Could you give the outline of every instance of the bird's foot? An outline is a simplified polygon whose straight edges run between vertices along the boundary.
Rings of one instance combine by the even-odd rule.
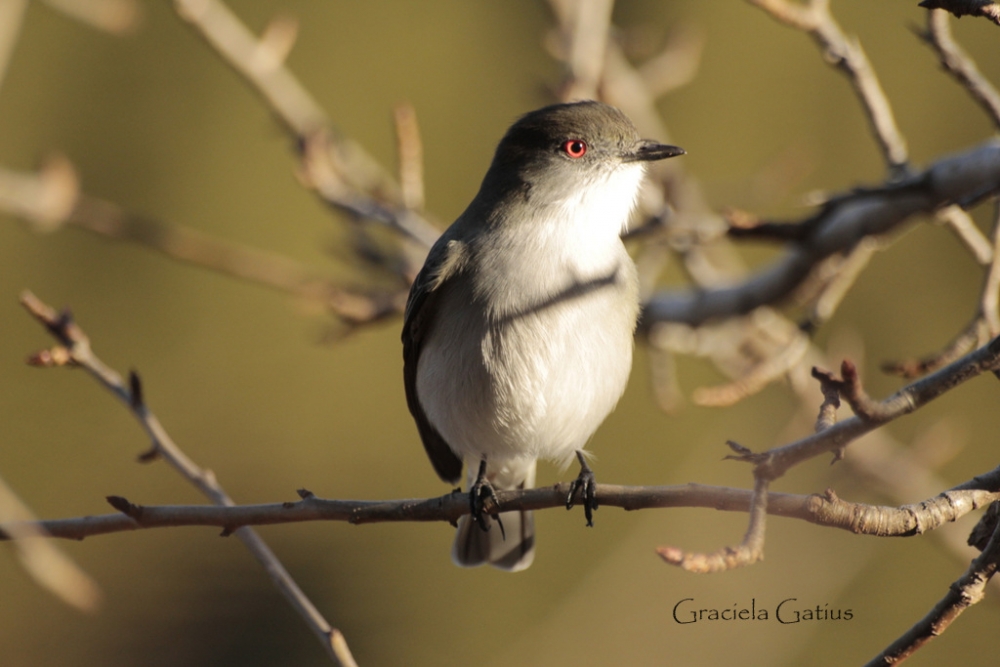
[[[599,508],[596,497],[596,482],[594,473],[587,463],[582,452],[577,450],[577,457],[582,467],[577,478],[571,483],[566,502],[567,509],[571,509],[574,505],[574,498],[579,490],[582,499],[588,528],[593,526],[593,512]]]
[[[503,538],[505,539],[505,532],[502,522],[496,509],[499,505],[499,500],[493,487],[486,475],[486,458],[481,461],[476,480],[469,489],[470,512],[472,518],[479,526],[481,530],[488,531],[490,527],[486,516],[492,517],[498,524]],[[487,512],[487,501],[491,504],[492,512]]]

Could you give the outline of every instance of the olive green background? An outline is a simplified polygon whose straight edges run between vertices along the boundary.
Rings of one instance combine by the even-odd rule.
[[[242,503],[288,501],[301,486],[327,498],[427,497],[447,492],[425,459],[402,390],[398,320],[369,328],[333,346],[319,344],[331,323],[281,294],[71,229],[44,236],[0,215],[0,473],[39,516],[50,518],[106,513],[109,493],[147,504],[205,502],[162,462],[140,466],[134,458],[149,445],[125,410],[80,371],[28,369],[22,359],[51,341],[16,303],[25,287],[57,306],[70,304],[101,358],[121,371],[140,370],[148,403],[180,446]],[[360,665],[825,665],[863,664],[929,610],[966,567],[931,537],[878,540],[782,519],[770,520],[765,562],[727,574],[700,577],[663,565],[652,550],[661,543],[708,550],[740,540],[746,517],[701,510],[624,512],[604,507],[587,530],[580,510],[540,512],[536,563],[523,574],[453,568],[448,558],[452,529],[446,525],[301,524],[260,530],[297,580],[348,641]],[[122,38],[99,33],[36,4],[30,10],[0,97],[0,165],[29,170],[51,151],[65,152],[79,170],[84,191],[143,213],[337,272],[328,250],[343,238],[343,224],[295,181],[292,144],[257,97],[164,2],[149,2],[139,32]],[[541,46],[551,18],[541,2],[454,2],[232,2],[233,9],[256,31],[276,12],[300,16],[302,29],[288,64],[343,130],[391,168],[395,161],[390,109],[404,99],[415,105],[425,143],[427,207],[440,221],[453,219],[474,194],[497,140],[516,115],[548,102],[561,71]],[[777,24],[744,2],[621,1],[614,20],[647,56],[680,24],[695,25],[707,40],[698,78],[659,103],[674,142],[687,149],[684,166],[701,180],[710,203],[794,218],[805,215],[803,194],[881,181],[883,165],[846,80],[826,65],[809,38]],[[0,547],[0,659],[5,667],[52,665],[323,665],[328,659],[239,542],[212,529],[185,528],[110,535],[59,545],[101,584],[105,602],[94,616],[68,609],[26,577],[8,546]],[[863,353],[869,389],[881,397],[901,384],[874,371],[880,359],[921,354],[944,344],[974,313],[981,274],[947,230],[922,224],[876,259],[818,339]],[[746,468],[722,460],[726,438],[759,450],[806,434],[786,427],[798,403],[780,383],[730,409],[688,407],[669,417],[655,408],[641,346],[627,395],[592,441],[599,481],[627,484],[750,484]],[[917,164],[983,141],[994,129],[908,29],[925,18],[914,2],[833,2],[846,29],[859,35],[880,75]],[[944,420],[966,448],[938,471],[949,486],[995,466],[998,382],[981,377],[887,430],[908,443]],[[995,665],[1000,607],[991,596],[910,661],[914,665]],[[804,608],[852,609],[853,621],[780,624],[772,620],[676,624],[670,610],[685,597],[708,608],[773,607],[789,597]],[[809,494],[830,487],[852,500],[889,502],[844,466],[818,460],[795,469],[775,489]],[[998,27],[966,18],[955,31],[992,80],[999,81]],[[681,360],[684,391],[723,379],[702,361]],[[541,485],[572,476],[542,465]],[[763,263],[772,252],[750,249],[749,261]],[[783,180],[760,178],[791,164]]]

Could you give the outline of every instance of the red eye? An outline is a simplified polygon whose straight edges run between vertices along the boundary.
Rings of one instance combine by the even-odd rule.
[[[562,146],[563,151],[570,157],[575,159],[583,157],[587,150],[587,145],[584,141],[577,139],[566,140]]]

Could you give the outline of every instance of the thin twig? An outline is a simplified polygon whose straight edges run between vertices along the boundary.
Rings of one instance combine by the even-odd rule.
[[[907,359],[900,361],[886,361],[880,365],[884,372],[908,378],[918,377],[935,370],[951,362],[1000,333],[1000,201],[994,207],[994,221],[989,249],[991,257],[984,275],[977,311],[972,320],[943,349],[918,359]]]
[[[950,20],[944,9],[931,9],[927,14],[927,29],[919,35],[937,54],[943,68],[957,80],[987,113],[995,125],[1000,129],[1000,94],[990,81],[981,73],[975,63],[954,39],[951,32]]]
[[[848,368],[840,388],[841,394],[858,414],[852,418],[839,422],[820,432],[797,441],[753,456],[757,471],[771,479],[778,478],[794,465],[824,453],[840,450],[864,434],[901,416],[911,413],[959,385],[983,372],[1000,370],[1000,336],[989,343],[942,369],[906,386],[881,402],[871,401],[864,392],[857,375]]]
[[[214,503],[221,506],[233,506],[234,503],[219,484],[211,471],[199,467],[176,445],[142,399],[141,384],[137,373],[131,372],[128,386],[116,371],[103,363],[92,351],[88,337],[75,322],[68,311],[57,312],[29,292],[23,292],[20,302],[47,330],[59,342],[64,364],[83,367],[101,384],[118,398],[136,419],[151,440],[151,449],[139,459],[147,461],[159,457],[167,461],[180,475]],[[263,566],[275,584],[320,640],[328,654],[335,663],[347,667],[357,667],[339,630],[333,629],[297,585],[265,542],[251,528],[238,528],[235,533],[251,553]],[[32,358],[36,365],[52,365],[45,362],[51,358],[52,354],[40,354]]]
[[[838,257],[837,268],[833,275],[829,278],[812,301],[808,315],[809,325],[817,327],[832,318],[837,308],[855,283],[881,245],[879,239],[872,237],[867,237],[851,248],[843,255]]]
[[[712,553],[686,552],[673,546],[662,546],[657,548],[658,555],[666,562],[693,573],[716,573],[750,565],[763,559],[764,534],[769,496],[768,491],[769,481],[761,477],[756,477],[754,490],[751,497],[749,511],[750,517],[748,529],[741,543],[735,547],[725,547]]]
[[[984,235],[975,224],[970,214],[960,207],[954,204],[945,207],[935,213],[935,219],[948,228],[969,251],[973,256],[977,263],[986,266],[993,260],[993,250],[990,243]]]
[[[303,162],[304,182],[330,204],[358,216],[385,224],[414,240],[426,249],[435,241],[439,233],[433,225],[403,206],[400,189],[391,176],[359,144],[337,132],[321,107],[282,62],[289,48],[285,41],[276,49],[273,40],[257,38],[221,0],[174,0],[179,15],[193,26],[229,65],[253,87],[292,134],[301,147],[311,142],[313,150]]]
[[[890,104],[864,51],[856,38],[846,36],[830,13],[828,0],[809,0],[804,4],[794,4],[785,0],[748,0],[778,20],[807,33],[815,40],[829,62],[847,75],[867,117],[874,136],[893,177],[903,176],[907,169],[908,155],[906,143],[897,127]]]
[[[841,404],[839,384],[832,379],[830,375],[813,368],[813,377],[820,381],[820,388],[824,398],[821,404],[814,428],[817,433],[823,432],[836,423],[836,413]]]
[[[942,349],[918,359],[888,360],[881,363],[880,367],[883,372],[909,379],[919,377],[936,370],[954,361],[979,345],[984,339],[988,339],[985,321],[978,315],[969,323]]]
[[[772,382],[788,373],[791,369],[800,363],[808,351],[810,344],[808,337],[796,330],[776,353],[769,356],[729,383],[712,386],[695,388],[691,398],[696,405],[718,407],[732,405],[760,391]]]
[[[994,529],[992,536],[980,555],[974,559],[965,573],[949,587],[947,594],[917,623],[876,657],[867,663],[866,667],[890,666],[899,664],[928,642],[943,633],[965,610],[983,599],[986,586],[1000,565],[1000,522]]]
[[[35,173],[22,173],[0,168],[0,209],[25,221],[40,232],[51,232],[68,225],[109,238],[138,244],[164,254],[170,258],[285,292],[328,308],[334,314],[353,324],[375,321],[400,312],[405,302],[405,291],[351,290],[289,258],[220,239],[191,228],[129,213],[114,203],[80,193],[74,169],[64,157],[54,155]]]
[[[986,324],[990,336],[1000,335],[1000,202],[996,202],[994,206],[994,218],[991,236],[993,255],[985,277],[979,305],[980,312]]]

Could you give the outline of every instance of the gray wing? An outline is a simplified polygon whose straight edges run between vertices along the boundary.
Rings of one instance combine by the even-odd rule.
[[[412,285],[406,307],[402,335],[404,366],[404,383],[408,407],[414,418],[426,452],[435,470],[441,479],[452,484],[460,482],[463,463],[429,421],[417,397],[417,367],[425,338],[436,319],[442,286],[461,271],[463,256],[463,247],[459,242],[442,239],[432,249],[425,264]]]

